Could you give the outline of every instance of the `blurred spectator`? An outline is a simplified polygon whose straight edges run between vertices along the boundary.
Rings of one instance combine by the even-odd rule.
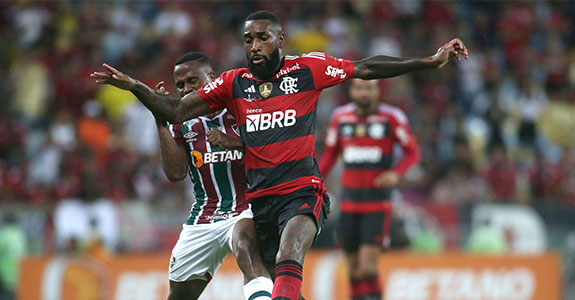
[[[432,192],[432,198],[438,203],[462,204],[469,203],[476,203],[489,200],[489,190],[483,179],[476,175],[469,166],[461,164],[456,164],[448,168],[445,175],[435,186]]]
[[[33,49],[22,52],[20,58],[11,67],[11,71],[14,93],[12,100],[15,111],[28,122],[34,121],[44,116],[48,104],[50,99],[50,94],[52,91],[52,82],[50,76],[49,71],[41,60],[41,54],[39,49]]]
[[[20,260],[28,253],[26,234],[20,226],[17,217],[12,212],[8,212],[3,215],[3,222],[0,228],[0,299],[5,300],[11,300],[15,299],[19,277]]]
[[[490,150],[488,167],[483,172],[483,176],[491,190],[492,196],[496,201],[504,201],[502,202],[512,201],[516,190],[516,168],[508,156],[507,152],[503,146],[495,146]]]

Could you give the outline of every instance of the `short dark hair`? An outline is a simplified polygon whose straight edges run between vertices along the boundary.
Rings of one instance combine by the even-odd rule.
[[[269,11],[265,10],[261,10],[254,12],[247,16],[244,22],[245,22],[253,20],[268,20],[270,21],[272,25],[277,26],[281,31],[281,24],[279,18],[273,13]]]
[[[189,52],[181,56],[175,61],[174,66],[175,66],[191,61],[197,61],[208,67],[209,67],[211,73],[213,70],[210,62],[208,57],[204,53],[198,52]]]

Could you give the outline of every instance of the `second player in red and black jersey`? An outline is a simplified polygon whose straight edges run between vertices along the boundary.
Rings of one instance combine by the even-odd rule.
[[[338,234],[348,261],[351,298],[364,300],[381,299],[381,285],[378,277],[377,262],[381,249],[387,247],[391,218],[391,205],[390,200],[391,188],[397,184],[401,176],[412,166],[419,161],[419,149],[410,132],[406,116],[400,109],[384,104],[378,104],[379,90],[377,82],[353,79],[350,84],[349,94],[353,102],[337,109],[334,113],[328,129],[325,152],[320,161],[320,171],[326,177],[339,157],[343,160],[342,184],[343,188],[340,204],[341,215],[339,219]],[[393,164],[394,150],[399,145],[403,151],[403,157],[397,164]]]
[[[325,152],[320,161],[320,171],[325,177],[329,173],[339,157],[341,156],[344,166],[342,177],[343,192],[341,197],[340,208],[342,212],[355,213],[370,213],[388,210],[391,191],[391,185],[386,184],[387,177],[402,177],[409,168],[419,161],[419,149],[410,131],[408,122],[404,113],[398,108],[385,104],[376,105],[368,115],[357,114],[358,108],[355,102],[336,109],[330,122],[327,135]],[[403,157],[396,165],[392,164],[396,144],[400,146],[403,151]],[[377,84],[375,82],[354,83],[352,84],[363,85]]]

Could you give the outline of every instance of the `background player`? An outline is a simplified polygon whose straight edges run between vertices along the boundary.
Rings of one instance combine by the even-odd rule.
[[[217,79],[202,88],[179,99],[157,94],[146,85],[120,72],[109,65],[104,65],[107,72],[95,72],[91,74],[98,84],[111,84],[130,91],[155,114],[173,123],[177,123],[227,107],[234,115],[240,127],[242,141],[245,146],[248,189],[247,193],[253,205],[258,241],[265,262],[276,261],[276,277],[271,299],[297,299],[300,294],[304,256],[327,217],[329,203],[315,157],[314,140],[315,109],[318,96],[323,89],[340,83],[351,77],[366,79],[387,78],[426,68],[440,68],[453,58],[467,57],[467,51],[460,39],[454,39],[441,47],[433,56],[422,58],[399,58],[383,56],[374,56],[355,62],[331,57],[321,53],[311,53],[302,57],[283,56],[281,52],[285,44],[285,37],[278,18],[271,12],[259,11],[248,16],[244,23],[243,34],[244,46],[248,60],[248,68],[236,69],[224,73]]]
[[[337,109],[331,119],[327,135],[325,152],[319,162],[321,174],[326,178],[341,154],[344,165],[342,177],[343,192],[340,207],[341,212],[339,229],[348,266],[352,299],[368,300],[381,298],[381,285],[377,273],[377,265],[380,249],[388,246],[391,217],[390,188],[396,185],[405,172],[419,161],[419,149],[410,132],[406,116],[401,110],[392,106],[378,103],[379,89],[377,81],[366,81],[359,79],[352,79],[350,83],[349,95],[353,102]],[[393,149],[397,143],[403,150],[404,156],[400,162],[392,167]]]
[[[211,114],[168,127],[168,123],[160,118],[155,118],[159,135],[163,170],[171,181],[183,180],[189,173],[194,185],[195,201],[188,219],[173,250],[169,269],[170,289],[169,299],[197,299],[219,267],[228,253],[232,251],[240,268],[244,275],[244,292],[246,299],[270,299],[273,284],[259,254],[256,242],[254,222],[250,219],[253,215],[245,196],[246,185],[243,152],[237,149],[243,148],[237,132],[237,125],[233,116],[225,109]],[[197,52],[189,52],[175,61],[174,78],[177,90],[181,98],[216,78],[207,56]],[[161,81],[156,87],[156,92],[165,95],[169,94]]]

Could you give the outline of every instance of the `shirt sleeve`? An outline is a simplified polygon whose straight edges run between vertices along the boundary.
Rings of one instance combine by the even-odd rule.
[[[305,54],[301,57],[305,59],[312,72],[316,90],[321,90],[338,84],[353,76],[355,67],[353,62],[348,60],[332,57],[320,52],[314,52]]]
[[[234,75],[236,70],[232,70],[221,74],[218,78],[213,81],[208,83],[199,89],[197,92],[201,99],[208,104],[212,112],[220,110],[227,107],[230,108],[229,106],[233,97],[232,90]]]
[[[417,164],[420,160],[420,153],[419,148],[410,130],[407,118],[403,112],[401,112],[398,117],[394,118],[392,124],[392,135],[395,142],[399,144],[403,151],[404,155],[402,159],[398,164],[393,167],[393,170],[397,172],[402,177],[413,165]]]
[[[180,124],[170,124],[169,127],[169,129],[172,135],[177,144],[185,144],[185,141],[183,137],[181,132],[182,128],[182,125]]]
[[[338,125],[338,121],[336,116],[334,115],[331,120],[329,126],[326,137],[325,147],[325,151],[319,160],[319,164],[320,172],[325,179],[328,175],[333,168],[338,159],[341,147],[339,142]]]

